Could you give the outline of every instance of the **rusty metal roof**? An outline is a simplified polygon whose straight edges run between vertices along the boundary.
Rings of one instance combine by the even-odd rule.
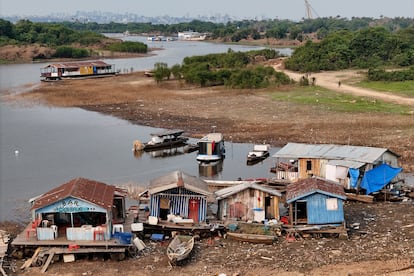
[[[183,187],[191,191],[208,196],[213,193],[209,192],[207,183],[203,180],[194,176],[189,175],[180,171],[175,171],[168,174],[151,180],[149,186],[149,194],[153,194],[157,193],[174,188],[179,187]]]
[[[336,182],[328,180],[318,177],[312,177],[297,181],[292,183],[287,186],[286,195],[286,200],[288,204],[299,199],[305,197],[314,193],[320,193],[334,197],[340,198],[344,200],[346,199],[346,194],[345,194],[343,186]]]
[[[344,145],[322,144],[311,144],[289,143],[288,144],[272,156],[276,158],[314,158],[327,159],[344,160],[368,163],[373,163],[379,160],[385,152],[389,152],[398,157],[400,156],[385,148],[381,148],[358,146]]]
[[[49,205],[68,197],[72,197],[84,200],[89,202],[100,206],[106,209],[112,209],[114,195],[119,189],[112,185],[108,185],[104,183],[96,181],[83,178],[75,178],[66,183],[59,186],[55,188],[35,199],[34,203],[31,209],[32,210],[38,209]]]
[[[97,60],[99,61],[90,61],[76,62],[72,62],[58,63],[50,64],[47,66],[46,67],[66,68],[75,68],[92,66],[93,67],[100,67],[111,66],[111,65],[103,61]]]

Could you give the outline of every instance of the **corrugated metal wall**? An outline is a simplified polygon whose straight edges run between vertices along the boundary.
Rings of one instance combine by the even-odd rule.
[[[205,221],[206,217],[207,209],[207,201],[206,196],[198,194],[181,187],[179,187],[162,192],[157,194],[151,195],[150,200],[150,216],[159,217],[160,211],[160,198],[166,198],[170,200],[170,213],[179,215],[184,217],[184,218],[188,217],[189,211],[189,201],[192,199],[196,199],[200,201],[199,209],[198,213],[199,221]]]

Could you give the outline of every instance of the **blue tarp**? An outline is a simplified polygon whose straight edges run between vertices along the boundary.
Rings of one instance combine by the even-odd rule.
[[[394,168],[386,164],[382,164],[365,173],[361,183],[361,188],[366,189],[366,193],[367,195],[373,192],[379,191],[381,189],[386,185],[397,175],[402,171],[402,168]]]
[[[349,171],[351,183],[350,184],[352,188],[356,188],[358,183],[359,173],[360,175],[359,169],[349,168]]]

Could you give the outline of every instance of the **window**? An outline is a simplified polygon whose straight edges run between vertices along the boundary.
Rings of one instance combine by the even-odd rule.
[[[326,204],[327,210],[331,210],[333,211],[338,210],[338,199],[336,198],[329,198],[327,199],[326,200]]]
[[[307,171],[311,171],[312,169],[312,161],[311,160],[307,160],[306,163],[306,167]]]

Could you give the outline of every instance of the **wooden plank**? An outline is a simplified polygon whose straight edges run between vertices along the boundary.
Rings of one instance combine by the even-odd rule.
[[[22,265],[20,269],[23,270],[31,266],[32,264],[36,259],[42,249],[42,247],[38,247],[35,251],[33,255],[30,259],[26,260],[24,264]]]
[[[48,258],[41,271],[41,273],[45,273],[53,258],[55,253],[52,249],[51,251],[50,249]]]
[[[361,195],[350,193],[346,193],[347,200],[351,200],[358,201],[366,203],[373,203],[374,196],[365,195]]]

